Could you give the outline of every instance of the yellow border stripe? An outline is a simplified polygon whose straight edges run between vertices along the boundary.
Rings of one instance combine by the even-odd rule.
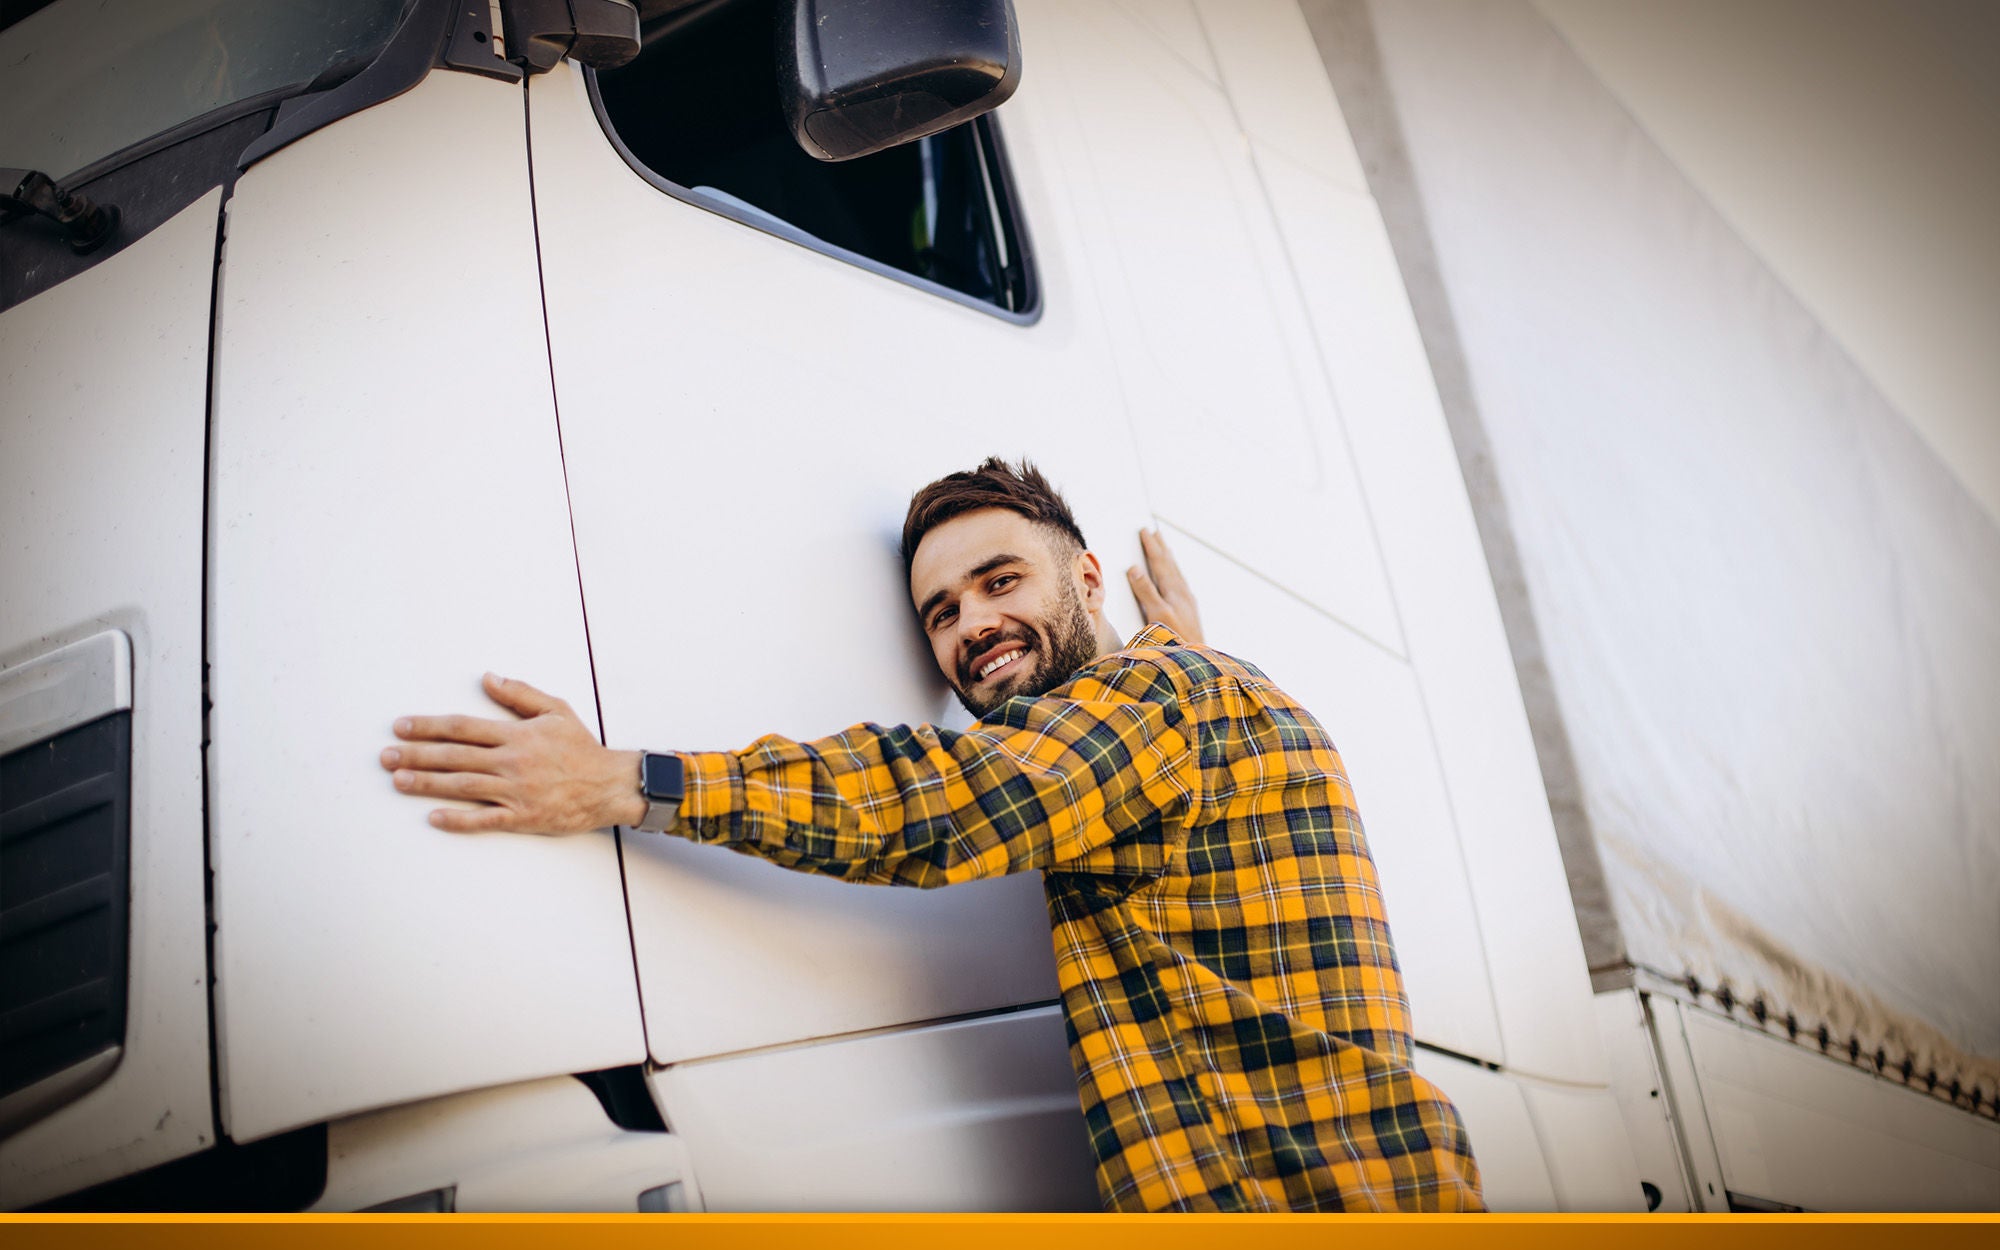
[[[181,1216],[0,1216],[0,1243],[13,1250],[108,1244],[142,1250],[245,1250],[277,1245],[328,1249],[366,1243],[369,1250],[433,1247],[527,1250],[531,1247],[617,1247],[623,1250],[733,1250],[802,1245],[829,1250],[889,1250],[901,1246],[933,1250],[1050,1250],[1055,1244],[1088,1245],[1094,1250],[1208,1250],[1228,1244],[1263,1250],[1361,1250],[1374,1245],[1399,1250],[1534,1248],[1538,1250],[1634,1250],[1694,1246],[1704,1250],[1743,1250],[1934,1247],[1989,1250],[2000,1244],[2000,1215],[1547,1215],[1423,1216],[763,1215],[463,1215]]]

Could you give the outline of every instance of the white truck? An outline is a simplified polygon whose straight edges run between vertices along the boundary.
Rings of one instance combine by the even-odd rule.
[[[1137,561],[1136,529],[1162,525],[1200,594],[1211,642],[1255,661],[1327,723],[1345,756],[1386,889],[1425,1070],[1462,1110],[1495,1207],[1533,1210],[1727,1207],[1675,1002],[1629,989],[1594,998],[1530,732],[1470,504],[1390,244],[1305,21],[1291,3],[1019,1],[1005,107],[858,159],[827,163],[801,152],[782,39],[870,5],[756,0],[55,0],[0,30],[0,162],[12,171],[0,274],[0,1206],[265,1209],[1094,1209],[1096,1202],[1038,881],[1021,877],[926,893],[843,886],[653,834],[462,838],[436,833],[375,763],[396,713],[492,710],[476,682],[490,668],[564,695],[617,746],[735,747],[768,730],[812,737],[857,721],[962,723],[910,622],[895,534],[913,488],[991,453],[1032,456],[1064,490],[1110,567]],[[1714,1018],[1757,1063],[1827,1063]],[[945,50],[878,34],[912,65]],[[1798,1204],[1736,1185],[1738,1201]]]

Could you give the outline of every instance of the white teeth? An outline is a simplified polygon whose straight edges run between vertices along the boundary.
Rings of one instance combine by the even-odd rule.
[[[1015,649],[995,658],[982,666],[977,675],[978,679],[983,679],[998,668],[1016,658],[1023,653],[1021,649]]]

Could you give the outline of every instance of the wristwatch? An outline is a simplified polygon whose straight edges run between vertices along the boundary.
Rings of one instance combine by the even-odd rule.
[[[684,793],[683,761],[677,754],[646,752],[641,755],[639,789],[648,806],[644,818],[632,827],[642,831],[664,832],[673,829],[677,822],[680,804]]]

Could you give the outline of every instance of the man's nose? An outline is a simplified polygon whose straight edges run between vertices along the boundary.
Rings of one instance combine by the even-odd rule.
[[[968,641],[978,641],[998,630],[1002,623],[1001,615],[991,604],[979,601],[965,603],[961,606],[960,625],[961,636]]]

